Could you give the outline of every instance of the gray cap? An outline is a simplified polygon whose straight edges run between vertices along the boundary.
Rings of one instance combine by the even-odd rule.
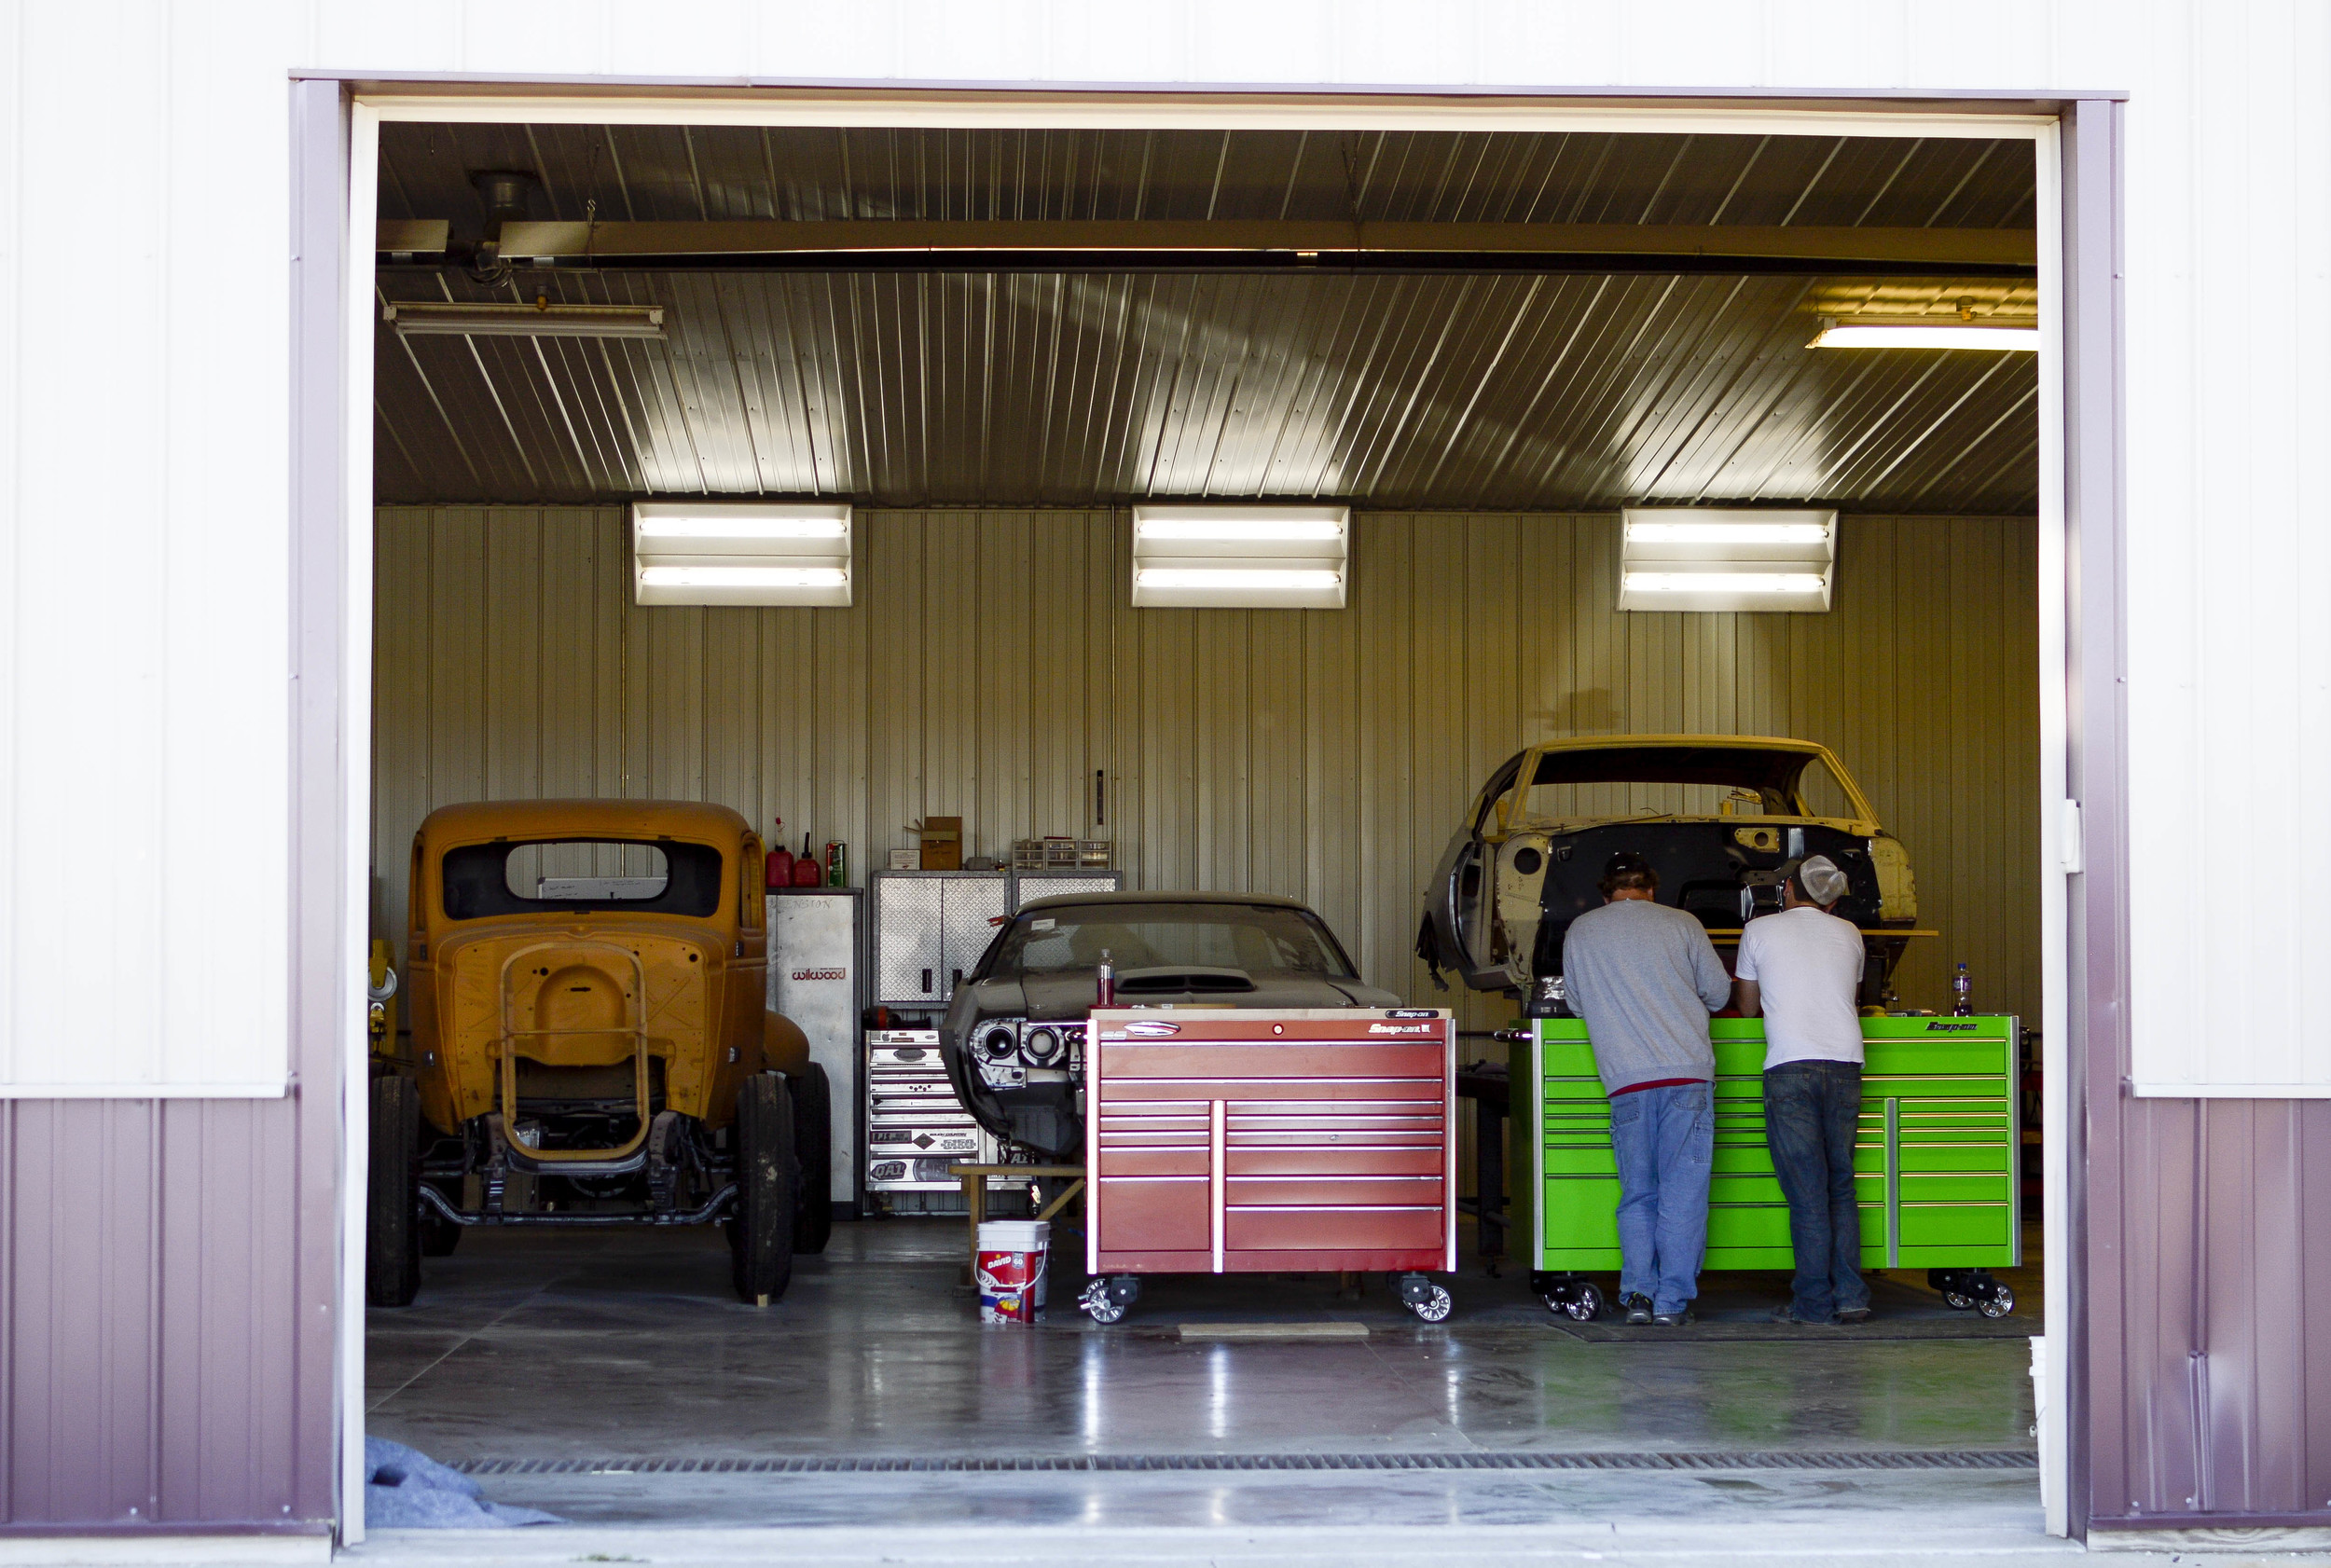
[[[1826,856],[1815,855],[1801,861],[1796,869],[1796,873],[1805,892],[1816,902],[1826,907],[1842,898],[1850,889],[1849,880],[1844,873]]]

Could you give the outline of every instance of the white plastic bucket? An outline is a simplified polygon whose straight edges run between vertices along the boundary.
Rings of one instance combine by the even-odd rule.
[[[989,1220],[979,1225],[975,1275],[979,1292],[982,1323],[1033,1323],[1041,1317],[1046,1304],[1046,1281],[1050,1224],[1033,1220]]]

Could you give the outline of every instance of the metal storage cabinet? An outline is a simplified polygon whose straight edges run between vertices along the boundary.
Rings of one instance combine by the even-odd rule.
[[[824,1068],[830,1084],[832,1190],[836,1205],[855,1210],[861,1172],[858,1109],[862,1080],[858,1037],[862,1010],[862,897],[858,889],[822,887],[792,889],[766,894],[766,928],[768,932],[766,1006],[789,1017],[809,1038],[812,1060]]]
[[[962,1162],[995,1162],[1000,1155],[994,1139],[983,1131],[959,1102],[939,1061],[937,1030],[889,1029],[865,1032],[868,1091],[865,1182],[868,1192],[916,1192],[953,1196],[961,1189],[948,1167]]]
[[[1013,908],[1014,912],[1032,900],[1061,895],[1120,891],[1123,885],[1123,873],[1107,870],[1071,870],[1068,871],[1016,871],[1013,873],[1014,884]]]
[[[1950,1272],[1942,1287],[1990,1307],[2013,1299],[1978,1271],[2021,1263],[2018,1105],[2014,1079],[2018,1021],[2006,1015],[1970,1018],[1873,1018],[1862,1020],[1868,1057],[1856,1158],[1865,1268],[1921,1268]],[[1512,1123],[1534,1272],[1557,1277],[1538,1283],[1561,1297],[1569,1275],[1621,1267],[1614,1216],[1619,1195],[1608,1114],[1583,1021],[1533,1020],[1529,1039],[1514,1048]],[[1710,1024],[1716,1056],[1716,1143],[1705,1269],[1791,1270],[1787,1214],[1766,1144],[1761,1095],[1762,1020],[1717,1019]]]
[[[1211,1013],[1112,1010],[1091,1015],[1088,1092],[1092,1119],[1086,1262],[1099,1290],[1142,1273],[1313,1271],[1455,1271],[1455,1023],[1447,1011],[1247,1011]],[[1410,1301],[1422,1316],[1445,1316],[1447,1292],[1420,1281],[1439,1311]]]
[[[876,950],[876,1003],[900,1008],[945,1010],[961,974],[973,967],[995,934],[993,921],[1008,914],[1012,887],[1004,873],[884,872],[872,874]]]

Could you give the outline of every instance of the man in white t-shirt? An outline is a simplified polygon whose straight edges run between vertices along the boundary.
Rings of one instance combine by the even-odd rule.
[[[1857,1323],[1869,1318],[1869,1290],[1858,1271],[1861,1231],[1853,1158],[1862,1104],[1863,1037],[1855,1000],[1866,957],[1862,933],[1855,926],[1827,912],[1849,890],[1846,875],[1828,858],[1814,855],[1790,869],[1783,911],[1753,920],[1744,929],[1735,966],[1734,1003],[1743,1016],[1766,1019],[1763,1097],[1769,1149],[1788,1208],[1795,1268],[1792,1300],[1773,1314],[1779,1321]]]

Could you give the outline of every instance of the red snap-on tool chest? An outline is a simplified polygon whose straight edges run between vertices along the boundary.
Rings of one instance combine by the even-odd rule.
[[[1401,1300],[1428,1322],[1446,1316],[1450,1298],[1422,1272],[1455,1270],[1455,1020],[1446,1010],[1107,1010],[1090,1015],[1087,1037],[1087,1267],[1096,1283],[1080,1304],[1099,1321],[1113,1322],[1138,1291],[1132,1277],[1150,1273],[1386,1271],[1402,1274]]]

